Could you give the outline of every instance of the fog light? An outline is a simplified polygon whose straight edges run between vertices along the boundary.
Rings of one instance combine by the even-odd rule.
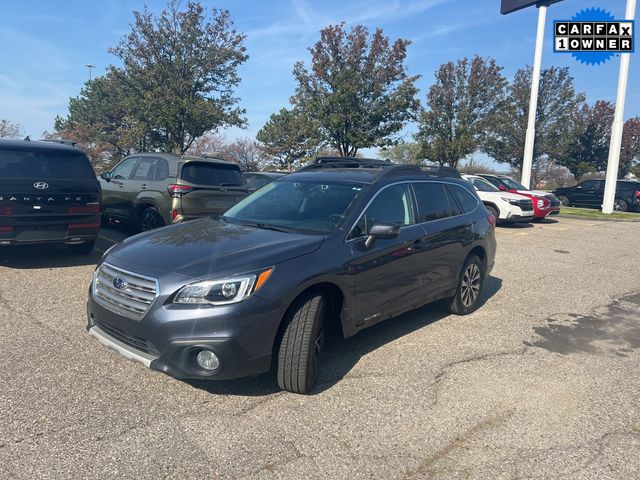
[[[198,365],[203,369],[208,371],[212,371],[218,369],[220,364],[218,357],[211,351],[203,349],[197,355],[196,360]]]

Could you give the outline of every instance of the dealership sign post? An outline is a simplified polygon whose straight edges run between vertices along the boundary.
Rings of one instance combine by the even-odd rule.
[[[601,212],[609,214],[613,212],[618,173],[623,127],[623,118],[627,84],[630,57],[631,53],[621,53],[618,85],[615,114],[612,126],[611,136],[606,176],[604,198]],[[636,0],[627,0],[625,16],[625,20],[633,20],[635,15]],[[630,32],[632,36],[634,32]]]
[[[502,0],[501,5],[501,14],[507,14],[528,7],[535,5],[538,7],[538,20],[532,77],[530,100],[522,169],[521,182],[525,187],[530,188],[530,183],[534,146],[535,132],[535,124],[539,84],[546,17],[546,11],[548,6],[561,0],[538,1],[522,0]]]

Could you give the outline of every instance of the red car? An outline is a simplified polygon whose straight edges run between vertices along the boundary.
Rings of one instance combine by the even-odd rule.
[[[553,194],[548,192],[537,190],[530,190],[525,187],[506,175],[486,174],[477,174],[485,179],[502,191],[506,191],[523,195],[532,199],[534,208],[534,219],[543,219],[550,215],[557,215],[560,211],[560,200]]]

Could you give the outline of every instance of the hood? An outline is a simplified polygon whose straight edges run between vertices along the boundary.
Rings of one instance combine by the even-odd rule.
[[[545,191],[535,190],[526,190],[528,191],[522,190],[518,190],[517,193],[525,196],[530,195],[538,197],[545,197],[549,195],[550,195],[550,193]]]
[[[509,198],[507,199],[518,200],[522,200],[530,198],[524,195],[513,193],[505,191],[493,192],[482,192],[478,191],[477,194],[483,193],[488,196],[488,198],[494,197]]]
[[[130,238],[113,248],[110,252],[106,260],[114,265],[143,274],[157,272],[174,273],[197,279],[204,279],[221,274],[242,273],[267,267],[317,250],[323,242],[323,236],[289,233],[231,224],[209,218],[204,218],[143,233]]]

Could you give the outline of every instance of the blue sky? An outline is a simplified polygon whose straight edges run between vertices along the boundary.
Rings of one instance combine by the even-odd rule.
[[[420,99],[424,100],[435,70],[441,63],[476,54],[495,58],[509,78],[519,68],[532,63],[537,14],[536,9],[531,8],[505,16],[499,15],[499,0],[410,0],[314,1],[310,0],[226,1],[215,2],[203,1],[205,5],[229,9],[239,30],[247,34],[246,45],[250,58],[240,71],[242,82],[237,91],[250,123],[246,130],[233,129],[223,133],[229,140],[241,136],[254,136],[271,114],[287,104],[294,87],[291,72],[294,62],[300,60],[308,61],[307,48],[316,42],[322,27],[344,21],[349,25],[363,24],[372,29],[380,27],[393,39],[400,37],[412,40],[408,55],[409,73],[423,75],[419,81]],[[19,123],[26,134],[38,139],[44,130],[51,130],[55,116],[66,114],[69,97],[76,96],[88,77],[87,62],[96,65],[94,75],[104,73],[106,66],[118,60],[107,52],[108,47],[113,46],[129,31],[133,19],[132,10],[141,10],[146,2],[154,13],[161,11],[167,4],[163,1],[122,1],[116,0],[90,1],[0,0],[0,117]],[[598,2],[579,0],[565,0],[549,8],[542,66],[569,66],[578,90],[585,92],[590,102],[600,99],[615,101],[619,63],[617,58],[601,66],[584,66],[568,54],[554,54],[552,44],[553,19],[568,19],[585,7],[599,7],[608,10],[618,19],[624,16],[625,0],[602,0]],[[625,117],[640,115],[640,59],[636,50],[631,60]],[[415,127],[409,126],[406,130],[407,140]]]

